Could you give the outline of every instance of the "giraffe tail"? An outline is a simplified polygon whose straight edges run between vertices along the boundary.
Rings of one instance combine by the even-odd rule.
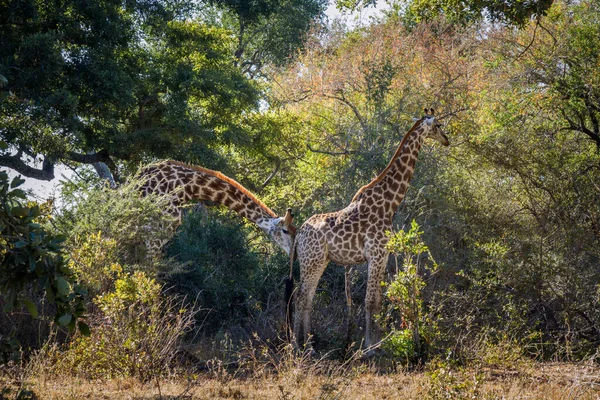
[[[290,272],[289,277],[285,279],[284,301],[285,305],[286,313],[286,323],[288,339],[291,341],[292,339],[293,325],[293,306],[292,297],[294,289],[293,268],[294,259],[295,253],[295,247],[293,244],[290,254]]]
[[[287,332],[290,339],[291,339],[291,334],[293,330],[292,328],[293,320],[292,293],[293,295],[294,283],[293,278],[286,278],[285,283],[284,299],[286,308],[286,320]]]

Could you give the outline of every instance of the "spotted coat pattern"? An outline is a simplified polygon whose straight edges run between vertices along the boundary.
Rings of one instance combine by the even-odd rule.
[[[368,276],[365,303],[366,314],[365,337],[365,344],[367,348],[380,341],[380,330],[372,317],[381,311],[382,295],[380,286],[389,254],[386,249],[387,239],[385,232],[392,229],[392,217],[406,194],[424,138],[431,137],[447,146],[449,142],[433,115],[426,115],[415,123],[413,127],[406,133],[397,150],[385,170],[370,183],[359,190],[347,207],[336,212],[311,216],[299,229],[296,239],[296,254],[300,264],[300,282],[296,297],[296,310],[294,322],[294,335],[300,346],[303,342],[308,345],[310,329],[310,313],[318,282],[329,261],[348,266],[368,262]]]
[[[239,183],[219,172],[171,160],[167,160],[158,163],[149,165],[142,169],[140,176],[142,183],[139,189],[143,195],[156,194],[169,196],[170,205],[165,211],[176,218],[176,223],[171,229],[175,229],[181,222],[183,206],[193,200],[200,201],[209,201],[224,205],[257,225],[289,255],[295,229],[292,224],[292,216],[289,209],[285,217],[279,217],[270,209]]]

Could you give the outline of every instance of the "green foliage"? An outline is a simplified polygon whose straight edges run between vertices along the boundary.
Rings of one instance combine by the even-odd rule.
[[[383,349],[387,351],[393,358],[407,364],[412,363],[418,355],[416,351],[413,333],[410,329],[402,329],[400,330],[395,330],[390,333],[383,345]]]
[[[5,335],[0,336],[0,365],[5,365],[11,362],[16,362],[20,361],[21,355],[21,347],[19,341],[14,336],[14,334],[10,334],[12,335],[4,336]]]
[[[171,366],[171,362],[177,354],[179,343],[183,335],[192,328],[196,310],[192,308],[185,308],[180,300],[164,294],[161,285],[142,271],[137,271],[131,274],[121,274],[115,282],[112,290],[96,297],[94,302],[100,310],[92,324],[93,332],[91,336],[78,336],[70,344],[68,350],[61,355],[56,367],[81,376],[92,379],[130,376],[148,380],[165,375]]]
[[[122,2],[109,0],[90,2],[71,0],[59,3],[29,0],[2,2],[0,12],[4,17],[0,23],[0,70],[3,80],[0,108],[0,136],[19,154],[1,153],[0,163],[16,168],[24,174],[48,180],[53,177],[53,165],[62,162],[106,162],[116,174],[115,159],[138,162],[156,157],[171,157],[189,161],[216,164],[219,157],[213,146],[234,143],[242,144],[246,133],[236,124],[241,115],[256,109],[258,98],[257,87],[234,65],[233,39],[227,30],[191,18],[198,6],[187,2]],[[23,154],[42,158],[44,162],[42,169],[30,168],[22,159]]]
[[[450,363],[443,361],[438,361],[431,364],[427,373],[429,380],[429,385],[427,397],[431,399],[468,399],[479,398],[481,387],[484,377],[481,373],[475,372],[470,372],[463,368],[457,368]]]
[[[532,1],[514,0],[503,2],[499,2],[487,0],[463,1],[431,0],[416,0],[408,2],[403,2],[391,0],[391,7],[396,13],[400,13],[405,20],[407,25],[414,26],[421,22],[434,20],[441,17],[446,18],[454,23],[466,25],[486,19],[492,22],[499,22],[506,25],[524,27],[533,19],[538,19],[547,14],[554,1],[550,0],[540,0]]]
[[[434,106],[453,144],[447,150],[423,145],[410,188],[395,220],[401,225],[415,218],[423,229],[422,238],[437,261],[445,266],[426,287],[413,280],[416,261],[408,259],[409,273],[390,285],[404,304],[410,305],[410,287],[420,292],[435,332],[437,350],[451,349],[452,358],[472,360],[470,344],[486,334],[490,343],[499,343],[508,331],[520,340],[541,333],[534,355],[579,358],[595,353],[600,317],[597,301],[600,218],[599,197],[598,108],[598,1],[588,1],[575,4],[558,2],[542,13],[548,14],[518,30],[500,24],[465,27],[445,19],[419,23],[407,30],[396,16],[358,31],[333,30],[313,37],[298,62],[279,75],[277,98],[302,121],[309,148],[296,165],[292,185],[301,192],[295,206],[310,213],[336,210],[347,205],[355,192],[384,168],[400,138],[395,131],[405,132],[422,106]],[[401,250],[405,237],[397,242]]]
[[[154,196],[141,197],[138,188],[138,182],[132,180],[115,190],[110,188],[98,181],[90,183],[82,180],[64,183],[62,194],[62,205],[56,218],[55,226],[67,237],[67,246],[74,254],[73,263],[80,263],[93,269],[108,268],[112,262],[132,266],[138,264],[142,267],[150,268],[151,261],[147,253],[147,244],[153,241],[167,241],[173,234],[173,218],[163,212],[168,202],[167,196]],[[86,267],[87,279],[92,286],[97,286],[100,282],[91,276]],[[94,262],[85,261],[89,254],[96,257]],[[96,253],[103,246],[102,252]],[[100,262],[104,267],[94,263]],[[102,260],[98,259],[103,253]]]
[[[432,324],[427,319],[423,307],[423,297],[422,292],[426,285],[426,279],[436,272],[438,268],[422,238],[423,233],[414,219],[407,231],[401,230],[393,234],[388,232],[389,241],[386,249],[396,257],[396,274],[387,287],[386,294],[392,308],[388,315],[393,311],[397,311],[401,315],[402,323],[399,330],[393,329],[389,341],[385,346],[395,356],[407,362],[421,359],[424,355],[423,345],[433,338],[422,335],[426,324]],[[430,259],[431,266],[422,261],[422,255],[426,255]],[[398,268],[398,257],[401,257],[402,269]]]
[[[212,0],[222,10],[227,10],[231,13],[221,13],[220,23],[227,27],[236,33],[238,43],[235,49],[235,55],[242,70],[251,76],[261,76],[267,64],[281,65],[287,64],[297,51],[302,49],[307,33],[313,24],[318,23],[323,17],[328,2],[324,0],[261,0],[248,2],[244,0]]]
[[[69,265],[71,269],[75,274],[80,282],[83,282],[92,295],[106,292],[113,284],[118,275],[122,273],[123,269],[119,263],[116,253],[117,247],[117,240],[104,237],[100,231],[98,233],[82,237],[73,237],[70,244],[71,249],[70,256]]]
[[[39,204],[27,202],[25,193],[18,187],[25,181],[16,176],[9,184],[7,172],[0,170],[0,229],[1,233],[0,246],[1,255],[0,272],[0,292],[4,297],[4,312],[11,312],[15,307],[24,306],[33,317],[38,317],[38,311],[36,305],[26,294],[30,288],[32,291],[43,290],[48,300],[56,306],[54,320],[59,326],[68,327],[71,331],[78,325],[82,332],[87,331],[87,325],[83,321],[85,310],[83,296],[87,293],[86,289],[79,285],[63,256],[63,246],[64,238],[48,231],[42,224],[45,217]]]
[[[161,274],[167,285],[188,298],[197,300],[208,313],[202,316],[203,327],[208,333],[240,325],[252,325],[251,320],[260,316],[272,299],[273,291],[281,288],[281,277],[285,275],[287,257],[277,257],[270,254],[260,254],[259,249],[266,248],[269,244],[260,242],[262,235],[254,239],[254,246],[249,242],[257,233],[246,226],[235,216],[229,212],[216,209],[204,209],[188,214],[178,232],[169,246],[166,255],[175,259],[183,267],[165,271]]]

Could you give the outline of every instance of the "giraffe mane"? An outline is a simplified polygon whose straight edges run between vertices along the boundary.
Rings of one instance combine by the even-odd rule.
[[[352,203],[354,201],[363,193],[368,189],[374,186],[378,183],[383,180],[387,173],[392,167],[396,159],[399,155],[405,143],[411,134],[424,119],[424,117],[415,122],[415,123],[408,131],[404,136],[401,141],[398,147],[390,161],[384,170],[375,178],[369,183],[361,187],[352,199]]]
[[[177,165],[211,175],[233,186],[239,190],[265,211],[272,217],[275,218],[279,216],[274,212],[268,207],[252,193],[238,182],[231,178],[218,171],[208,169],[203,167],[173,160],[167,160],[163,162]]]

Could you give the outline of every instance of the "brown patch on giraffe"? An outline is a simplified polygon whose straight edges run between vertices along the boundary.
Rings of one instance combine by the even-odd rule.
[[[205,187],[203,190],[203,194],[207,197],[205,198],[208,199],[212,198],[214,191]]]
[[[208,184],[208,186],[216,191],[219,191],[225,188],[221,181],[217,179],[212,179]]]
[[[228,186],[227,192],[232,198],[237,200],[241,198],[241,194],[240,193],[235,187],[231,186],[229,188]]]
[[[224,199],[226,196],[227,195],[223,192],[217,192],[213,200],[214,201],[217,203],[222,204]]]

